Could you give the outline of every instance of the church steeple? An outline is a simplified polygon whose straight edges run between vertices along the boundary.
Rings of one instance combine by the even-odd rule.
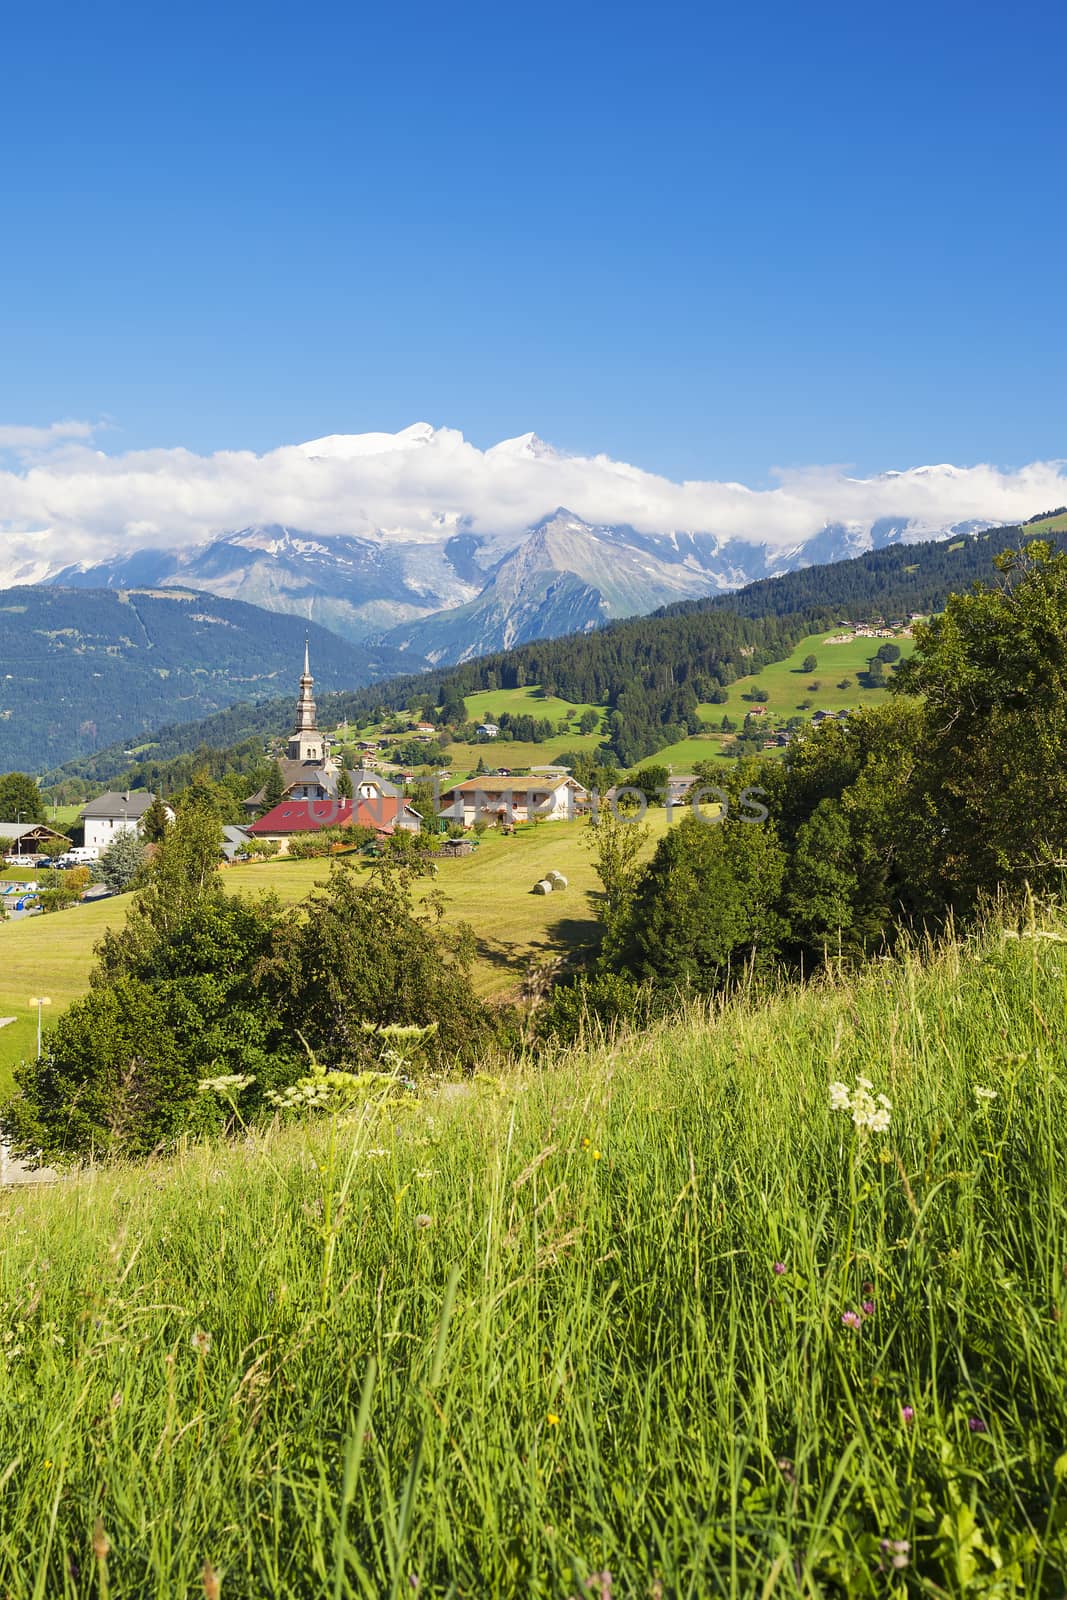
[[[309,641],[306,636],[305,643],[304,668],[301,676],[295,728],[289,739],[288,753],[291,760],[304,761],[323,761],[326,754],[325,741],[317,726],[317,710],[313,694],[314,680],[310,671]]]

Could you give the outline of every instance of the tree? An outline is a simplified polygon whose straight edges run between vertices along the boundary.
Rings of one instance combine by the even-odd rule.
[[[846,676],[837,683],[837,688],[842,691],[847,691],[853,687],[853,680]]]
[[[901,650],[897,644],[890,642],[884,642],[877,651],[877,659],[886,664],[893,664],[900,660]]]
[[[162,842],[170,822],[167,808],[162,799],[157,795],[141,819],[141,834],[146,843],[157,844]]]
[[[649,804],[664,804],[670,776],[667,766],[651,764],[640,769],[631,776],[627,786],[635,788],[642,793]]]
[[[587,709],[581,715],[578,722],[578,730],[581,735],[587,736],[596,731],[600,721],[600,714],[592,709]]]
[[[769,701],[769,692],[761,686],[757,686],[750,690],[745,698],[752,702],[761,703],[765,703]]]
[[[352,1068],[373,1064],[377,1053],[364,1024],[438,1024],[431,1046],[433,1065],[442,1069],[452,1065],[471,1066],[495,1034],[493,1016],[473,992],[470,975],[475,939],[468,928],[448,929],[441,924],[441,907],[434,899],[416,908],[412,896],[413,876],[402,868],[365,877],[338,863],[324,886],[313,892],[304,919],[291,919],[277,927],[270,981],[272,999],[285,1032],[292,1037],[302,1034],[318,1060],[329,1066]]]
[[[951,596],[942,615],[915,626],[915,654],[894,673],[891,690],[922,696],[924,719],[915,775],[916,811],[929,844],[932,871],[942,896],[957,909],[971,910],[983,896],[1003,884],[1016,896],[1027,887],[1059,888],[1067,817],[1067,556],[1039,540],[1024,549],[1005,552],[996,558],[1003,585]]]
[[[117,832],[95,865],[97,876],[113,894],[123,893],[133,887],[145,863],[145,843],[134,829],[126,828]]]
[[[42,824],[46,822],[45,806],[38,786],[34,778],[23,772],[12,772],[0,777],[0,821]]]
[[[271,766],[263,792],[263,797],[259,812],[260,816],[264,815],[281,802],[285,794],[285,781],[280,762],[275,759]]]
[[[870,661],[866,672],[861,675],[863,686],[870,689],[884,687],[886,679],[884,666],[881,660],[875,655]]]
[[[785,868],[785,856],[772,825],[730,820],[712,824],[689,814],[662,839],[652,860],[638,882],[619,938],[621,966],[638,980],[650,980],[663,987],[710,992],[722,986],[733,968],[742,968],[749,962],[766,969],[774,959],[785,927],[777,909]]]
[[[346,766],[342,766],[337,783],[337,798],[344,800],[353,800],[354,792],[351,773]]]
[[[605,955],[612,953],[618,928],[628,913],[640,871],[641,856],[651,833],[646,825],[617,817],[607,808],[602,808],[589,821],[583,842],[593,851],[595,869],[603,887],[604,897],[602,920],[605,928]]]
[[[817,658],[813,653],[809,653],[803,659],[800,670],[803,675],[809,675],[817,669],[818,663]]]

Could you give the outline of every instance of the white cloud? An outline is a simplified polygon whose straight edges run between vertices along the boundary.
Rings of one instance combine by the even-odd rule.
[[[264,453],[222,451],[204,456],[179,448],[108,454],[85,442],[95,430],[87,423],[65,422],[46,428],[0,428],[0,446],[27,453],[0,476],[0,581],[31,581],[58,565],[122,554],[143,546],[188,546],[252,523],[278,523],[327,535],[341,533],[433,542],[460,523],[503,543],[513,543],[530,524],[562,504],[593,523],[629,523],[644,531],[694,530],[778,546],[794,545],[835,521],[860,529],[883,517],[908,518],[931,533],[968,518],[1011,522],[1067,501],[1067,468],[1063,462],[1035,463],[1020,469],[929,467],[859,479],[836,467],[780,474],[775,488],[756,491],[736,482],[674,481],[602,455],[590,458],[557,452],[530,435],[480,451],[455,430],[418,424],[395,435],[337,436]]]
[[[70,439],[89,439],[98,429],[98,425],[79,420],[69,419],[43,426],[0,424],[0,450],[21,452],[41,450]]]

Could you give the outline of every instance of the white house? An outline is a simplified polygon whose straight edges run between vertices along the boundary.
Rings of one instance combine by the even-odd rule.
[[[144,815],[154,802],[155,796],[146,789],[122,792],[108,792],[86,805],[81,815],[84,826],[84,844],[86,849],[92,850],[97,859],[104,852],[118,833],[129,830],[141,833]],[[173,812],[167,807],[168,820],[173,820]]]
[[[586,810],[589,799],[588,791],[572,777],[540,778],[512,778],[508,776],[484,775],[461,782],[444,791],[439,815],[468,827],[479,821],[510,823],[523,822],[537,818],[547,820],[567,820]]]
[[[495,739],[500,734],[500,729],[498,725],[490,722],[484,722],[477,725],[477,735],[490,739]]]

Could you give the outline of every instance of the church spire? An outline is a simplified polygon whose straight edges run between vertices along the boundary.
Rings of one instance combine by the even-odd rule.
[[[301,676],[295,727],[289,741],[289,754],[291,759],[302,761],[322,761],[326,755],[325,742],[317,727],[317,709],[313,694],[314,680],[310,671],[309,640],[306,635],[303,672]]]

